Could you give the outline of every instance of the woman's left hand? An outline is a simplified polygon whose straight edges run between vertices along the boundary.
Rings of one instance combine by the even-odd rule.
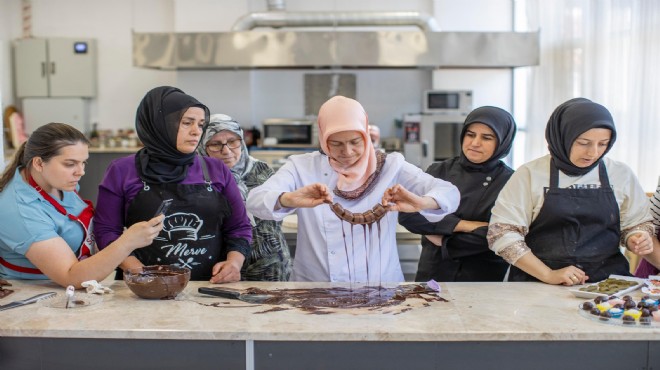
[[[240,271],[242,266],[242,262],[239,266],[235,261],[229,259],[226,261],[220,262],[214,265],[212,272],[212,276],[210,280],[211,283],[221,283],[236,282],[240,281]]]
[[[412,212],[418,212],[427,209],[438,209],[439,207],[437,203],[433,198],[425,196],[419,196],[409,191],[399,184],[396,184],[386,190],[382,198],[382,203],[389,211]]]
[[[649,254],[653,252],[653,242],[650,235],[646,232],[639,232],[641,233],[634,234],[629,237],[626,243],[626,247],[633,253],[637,255],[645,255]]]

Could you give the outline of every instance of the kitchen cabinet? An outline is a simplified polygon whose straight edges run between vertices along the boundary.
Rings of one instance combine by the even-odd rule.
[[[80,187],[79,194],[82,198],[90,200],[96,205],[98,194],[98,187],[105,175],[105,171],[112,161],[135,153],[140,148],[90,148],[90,150],[85,176],[82,177],[79,182]]]
[[[16,90],[17,97],[92,97],[96,96],[97,52],[96,41],[92,39],[74,38],[56,38],[42,39],[37,38],[33,39],[19,39],[14,42],[14,63]]]

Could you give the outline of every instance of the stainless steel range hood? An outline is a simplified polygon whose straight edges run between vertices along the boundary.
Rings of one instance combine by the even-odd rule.
[[[272,68],[441,68],[472,67],[489,68],[539,65],[539,32],[438,32],[434,19],[418,12],[313,13],[267,12],[250,14],[240,19],[234,26],[232,32],[208,33],[133,33],[133,64],[138,67],[161,69],[249,69]],[[260,27],[329,27],[333,28],[329,31],[252,29]],[[385,26],[387,30],[369,31],[343,30],[348,26]],[[421,31],[398,30],[393,26],[414,25]]]

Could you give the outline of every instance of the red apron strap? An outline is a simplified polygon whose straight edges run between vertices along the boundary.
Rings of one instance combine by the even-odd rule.
[[[94,213],[93,205],[91,201],[80,198],[79,194],[76,192],[79,197],[87,206],[77,217],[68,213],[61,204],[60,204],[49,194],[42,189],[36,182],[30,174],[28,174],[28,181],[31,186],[61,214],[67,216],[70,220],[78,222],[83,229],[83,239],[81,244],[77,251],[78,259],[81,260],[91,256],[94,240],[89,230]]]
[[[94,213],[93,204],[88,200],[83,200],[88,206],[76,217],[76,221],[79,222],[83,229],[84,233],[84,238],[78,251],[78,259],[82,260],[91,256],[92,252],[95,242],[92,234],[90,228]]]
[[[0,265],[17,272],[32,274],[42,274],[42,273],[39,269],[20,266],[12,264],[7,261],[1,257],[0,258]]]

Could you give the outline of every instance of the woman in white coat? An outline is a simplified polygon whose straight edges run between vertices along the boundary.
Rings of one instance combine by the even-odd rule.
[[[267,181],[250,192],[246,207],[258,218],[280,220],[295,212],[298,217],[297,244],[292,281],[364,281],[399,282],[403,280],[396,244],[396,229],[398,212],[419,212],[431,222],[436,222],[457,209],[460,198],[457,188],[449,182],[434,178],[413,165],[406,162],[400,153],[385,154],[374,149],[368,133],[368,117],[362,106],[355,100],[335,95],[320,108],[318,118],[320,151],[294,156]],[[337,217],[328,204],[334,202],[354,213],[366,212],[380,202],[389,210],[377,227],[351,226]]]

